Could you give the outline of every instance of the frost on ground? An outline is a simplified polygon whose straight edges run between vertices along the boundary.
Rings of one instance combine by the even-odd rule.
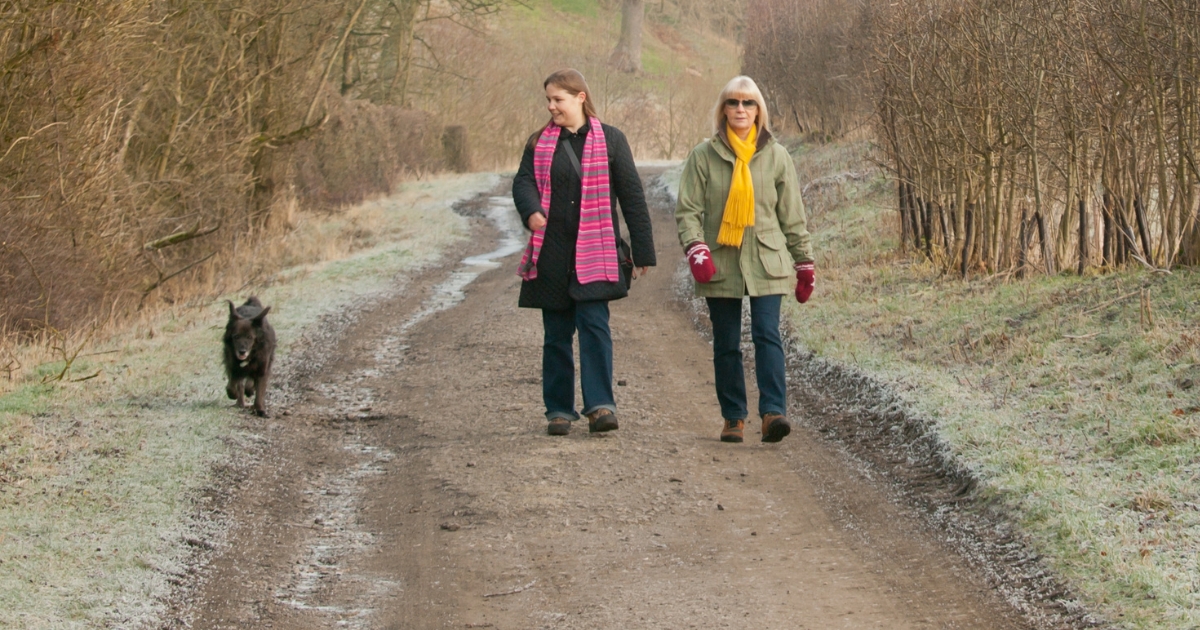
[[[1014,523],[1016,516],[990,501],[979,489],[988,482],[964,464],[927,413],[907,399],[905,392],[919,395],[921,386],[910,379],[898,380],[823,357],[804,347],[796,328],[806,321],[802,310],[789,302],[783,327],[790,382],[804,387],[793,387],[792,415],[815,428],[826,438],[840,445],[846,454],[858,461],[864,474],[887,481],[910,502],[920,507],[931,528],[967,557],[1016,610],[1048,627],[1093,627],[1104,623],[1093,611],[1089,611],[1033,549],[1034,544]],[[674,280],[675,295],[686,302],[699,328],[706,331],[708,324],[705,302],[692,296],[692,280],[685,266],[677,268]],[[678,185],[679,168],[670,170],[651,185],[650,191],[674,202]],[[749,333],[749,306],[743,312],[743,351],[748,365],[753,363],[754,350]]]
[[[221,299],[200,304],[179,305],[156,320],[115,338],[78,363],[80,373],[100,372],[99,378],[52,388],[33,382],[0,399],[0,593],[0,626],[16,628],[158,627],[172,593],[195,581],[197,568],[222,547],[228,522],[211,508],[223,491],[243,478],[268,441],[258,421],[232,411],[225,397],[219,345],[227,308]],[[318,369],[324,357],[319,348],[353,320],[357,307],[404,287],[406,277],[437,260],[445,249],[465,237],[466,221],[450,209],[455,201],[495,187],[496,175],[475,175],[406,183],[396,195],[369,203],[374,227],[387,238],[339,259],[288,269],[268,284],[223,297],[239,300],[252,291],[273,307],[271,317],[281,340],[279,367],[271,393],[272,404],[282,410],[294,395],[286,385],[298,373]],[[359,454],[368,465],[386,454],[372,452]]]
[[[351,570],[350,566],[375,544],[375,536],[361,525],[359,518],[364,491],[363,484],[368,478],[382,475],[386,466],[396,455],[383,447],[362,444],[351,436],[342,447],[354,457],[350,469],[324,471],[304,492],[312,498],[314,516],[311,527],[316,533],[306,540],[302,556],[295,564],[291,578],[274,592],[275,598],[298,610],[318,613],[336,622],[338,627],[369,628],[376,613],[374,604],[403,591],[404,583]],[[405,363],[409,330],[430,317],[463,302],[466,288],[482,273],[499,267],[497,260],[521,251],[523,230],[510,197],[489,197],[483,215],[500,235],[496,249],[486,253],[465,257],[443,282],[438,283],[415,311],[388,329],[369,355],[370,362],[357,366],[345,383],[316,382],[309,386],[325,404],[305,404],[304,413],[348,422],[370,419],[377,399],[374,390],[365,383],[385,376]],[[333,604],[321,603],[334,587],[351,595]]]

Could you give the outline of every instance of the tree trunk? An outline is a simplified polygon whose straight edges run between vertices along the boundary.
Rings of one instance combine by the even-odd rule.
[[[464,173],[471,171],[471,159],[468,141],[467,127],[460,125],[453,125],[445,128],[442,138],[446,167],[457,173]]]
[[[974,229],[973,221],[974,209],[974,205],[966,208],[963,213],[964,229],[964,233],[963,246],[961,251],[960,270],[960,275],[965,279],[968,275],[971,259],[971,253],[973,245]]]
[[[964,242],[967,234],[966,221],[967,207],[966,203],[962,171],[960,169],[955,172],[955,181],[954,200],[952,204],[954,239],[954,250],[957,255],[967,251]],[[969,263],[964,261],[959,261],[964,271]]]
[[[1118,217],[1118,222],[1117,226],[1120,232],[1123,252],[1121,259],[1122,264],[1127,263],[1130,258],[1137,255],[1138,248],[1132,227],[1129,222],[1128,215],[1125,205],[1122,203]]]
[[[347,41],[342,48],[343,55],[342,64],[342,79],[340,91],[342,96],[346,96],[354,86],[355,82],[353,75],[352,77],[354,58],[354,48]]]
[[[1019,229],[1017,260],[1017,278],[1024,278],[1026,273],[1028,244],[1029,244],[1029,223],[1026,208],[1022,205],[1021,217]]]
[[[1055,255],[1055,250],[1053,245],[1050,241],[1045,219],[1041,213],[1037,212],[1034,216],[1042,251],[1043,261],[1047,275],[1054,275],[1056,272]]]
[[[1116,267],[1116,242],[1114,236],[1115,232],[1114,225],[1114,206],[1112,194],[1109,192],[1105,192],[1103,198],[1103,210],[1102,214],[1103,224],[1103,236],[1102,257],[1103,263],[1111,269]]]
[[[947,223],[944,210],[940,203],[936,206],[941,229],[943,246],[948,259],[952,257],[951,246],[951,238],[947,228]]]
[[[394,56],[394,64],[391,69],[390,78],[386,78],[387,85],[383,90],[382,102],[398,105],[402,107],[408,107],[408,87],[413,64],[413,47],[420,3],[414,0],[391,3],[396,12],[393,23],[384,45],[389,58]]]
[[[642,71],[641,58],[641,48],[644,17],[644,0],[622,0],[622,17],[620,38],[608,62],[620,71],[628,73],[634,73]]]
[[[338,60],[341,46],[346,45],[347,41],[366,5],[368,0],[361,0],[360,4],[350,16],[341,36],[337,41],[322,74],[313,98],[310,103],[301,126],[307,126],[311,123],[318,104],[333,68]]]
[[[1079,224],[1078,253],[1078,275],[1083,276],[1085,272],[1089,256],[1088,245],[1087,202],[1085,195],[1081,195],[1078,201]]]
[[[932,261],[932,214],[933,210],[932,205],[928,200],[921,200],[922,216],[922,223],[924,242],[924,249],[926,257]]]
[[[909,191],[909,214],[914,250],[920,251],[922,238],[921,229],[921,203],[920,198],[916,195],[912,186],[910,184]]]
[[[1135,198],[1134,204],[1135,216],[1145,259],[1151,265],[1155,264],[1155,259],[1151,245],[1150,234],[1147,224],[1144,207],[1140,196]]]

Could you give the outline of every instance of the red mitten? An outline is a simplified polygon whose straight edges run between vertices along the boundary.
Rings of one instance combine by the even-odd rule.
[[[814,262],[808,262],[796,263],[795,268],[798,282],[795,291],[795,296],[798,302],[802,304],[806,303],[809,299],[813,291],[815,283],[815,277]]]
[[[696,281],[700,283],[706,283],[710,282],[716,271],[712,259],[709,247],[703,242],[696,242],[689,246],[686,251],[686,256],[688,260],[691,272]]]

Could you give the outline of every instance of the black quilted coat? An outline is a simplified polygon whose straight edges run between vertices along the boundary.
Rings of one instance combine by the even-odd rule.
[[[575,250],[579,226],[579,206],[581,199],[581,181],[561,144],[570,141],[578,157],[582,160],[585,138],[591,127],[584,125],[575,133],[562,129],[551,167],[551,199],[545,238],[538,259],[536,279],[522,283],[519,299],[519,307],[558,310],[570,308],[575,301],[611,300],[625,297],[628,293],[622,282],[600,282],[580,285],[574,275]],[[635,267],[655,266],[656,262],[651,223],[641,182],[626,138],[617,128],[603,124],[608,153],[614,228],[618,228],[617,208],[619,204],[629,231],[629,238]],[[523,222],[527,227],[529,217],[542,209],[535,179],[533,163],[535,138],[526,147],[519,169],[513,181],[513,199]]]

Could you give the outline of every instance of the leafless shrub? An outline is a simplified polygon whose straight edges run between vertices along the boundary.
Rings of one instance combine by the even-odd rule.
[[[869,96],[865,84],[866,59],[870,51],[867,38],[868,26],[860,19],[864,15],[860,0],[811,0],[803,2],[788,0],[751,0],[748,8],[746,41],[743,70],[758,80],[773,108],[777,126],[808,135],[811,140],[824,141],[863,128],[871,110]]]
[[[672,68],[659,74],[615,76],[602,61],[613,40],[607,31],[565,47],[531,31],[519,46],[489,36],[490,21],[507,0],[233,0],[163,2],[129,0],[83,3],[34,0],[0,3],[0,328],[8,339],[50,340],[56,330],[70,337],[93,326],[125,321],[158,305],[242,288],[266,277],[277,265],[272,244],[293,227],[298,209],[337,208],[389,190],[400,177],[441,168],[443,127],[462,124],[477,168],[514,164],[525,139],[545,118],[539,83],[548,72],[570,64],[583,69],[602,100],[605,120],[626,127],[639,155],[678,157],[707,133],[701,111],[728,73],[723,70]],[[649,27],[668,33],[684,22],[736,31],[741,5],[710,0],[664,0],[648,8]],[[0,355],[0,373],[11,375],[21,363]]]
[[[350,101],[331,95],[329,99],[330,119],[324,132],[296,147],[294,162],[296,172],[291,180],[296,182],[298,195],[306,205],[329,206],[357,203],[372,194],[389,191],[395,183],[411,172],[439,166],[439,149],[440,133],[434,132],[428,114],[391,105],[378,105],[362,100]]]
[[[323,88],[324,71],[361,0],[220,0],[179,6],[140,0],[76,4],[39,0],[0,4],[0,96],[6,114],[0,118],[0,324],[15,333],[83,329],[90,322],[112,321],[147,305],[146,297],[174,299],[173,289],[232,266],[283,224],[274,216],[298,199],[305,204],[340,203],[388,189],[402,171],[428,168],[425,118],[390,104],[352,103]]]
[[[807,3],[755,0],[750,25],[768,24],[747,37],[747,67],[761,68],[775,97],[794,108],[797,124],[838,133],[864,94],[875,107],[874,128],[881,161],[892,169],[897,182],[902,242],[934,260],[959,274],[1075,270],[1133,264],[1158,268],[1200,263],[1200,173],[1195,158],[1200,137],[1200,25],[1200,7],[1183,0],[965,0],[909,0],[887,3],[829,0]]]

